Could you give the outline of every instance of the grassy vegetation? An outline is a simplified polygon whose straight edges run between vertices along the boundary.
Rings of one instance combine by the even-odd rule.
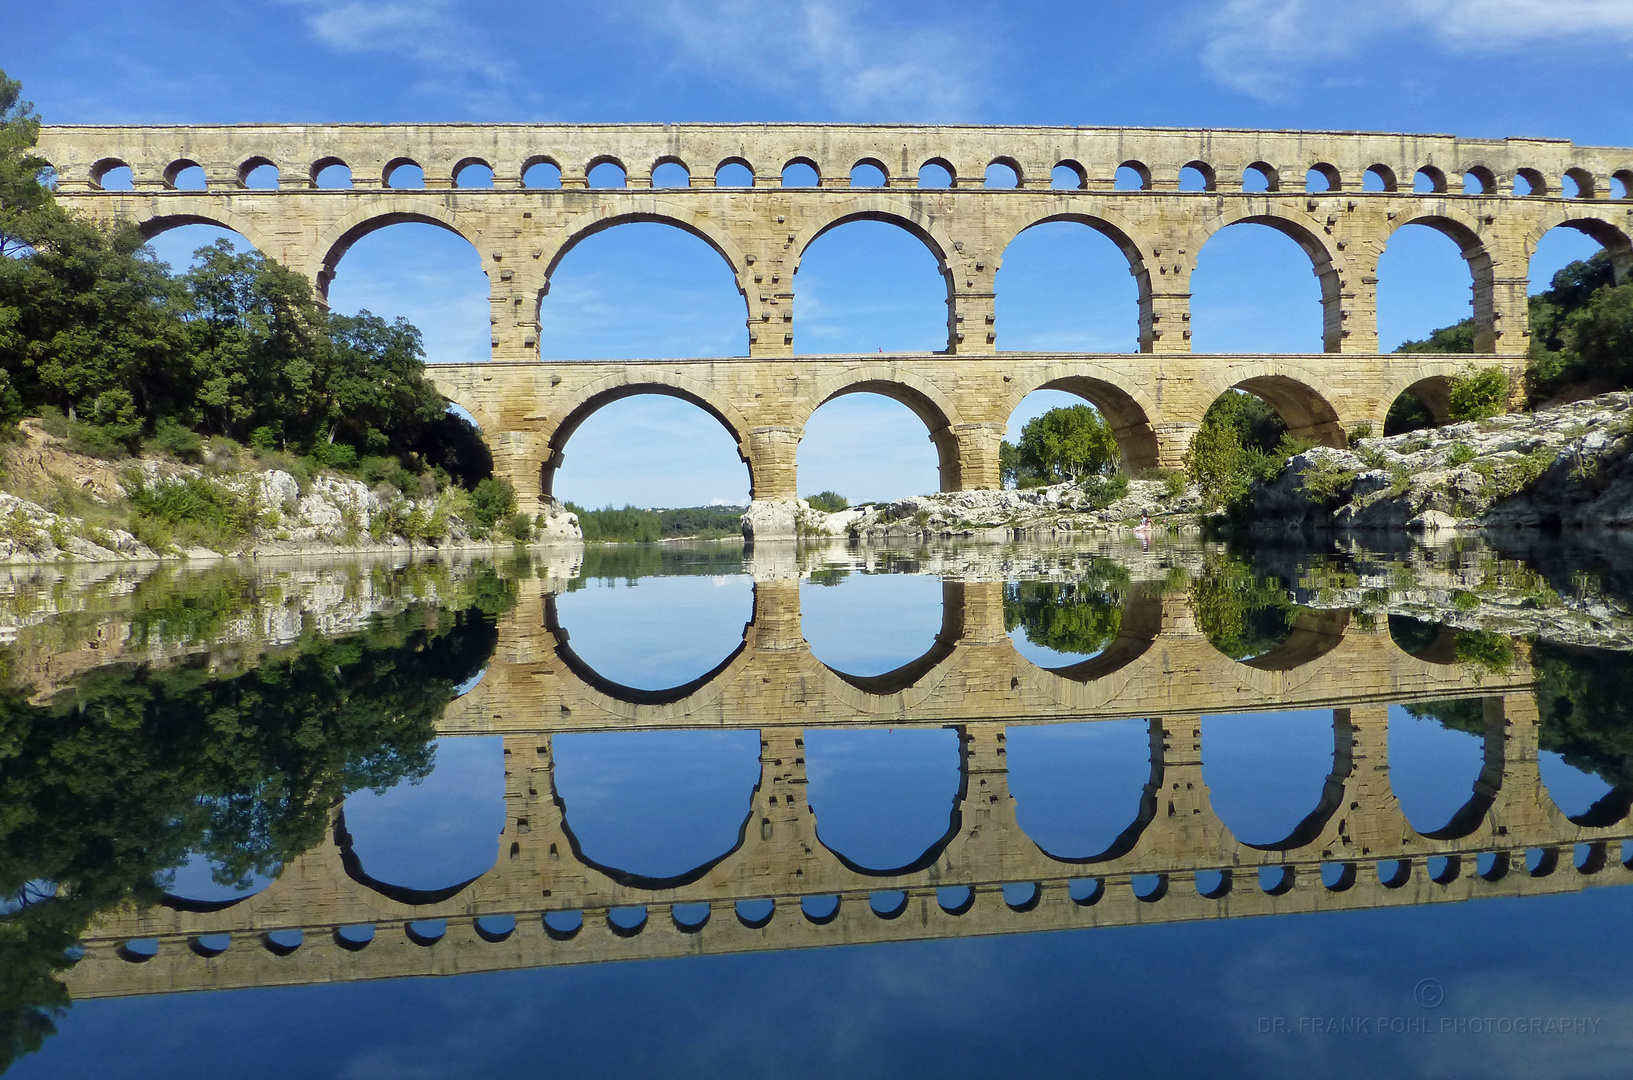
[[[649,510],[627,505],[621,509],[608,506],[600,510],[589,510],[568,502],[567,508],[577,514],[585,541],[589,543],[604,542],[649,543],[678,538],[717,539],[741,535],[742,507],[699,507],[657,510]]]

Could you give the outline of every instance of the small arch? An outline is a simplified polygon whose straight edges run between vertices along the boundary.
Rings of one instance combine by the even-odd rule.
[[[889,921],[898,918],[908,910],[909,898],[905,890],[882,890],[870,893],[869,900],[870,909],[878,918]]]
[[[1135,160],[1129,160],[1120,164],[1115,171],[1113,186],[1114,190],[1151,190],[1151,174],[1149,168],[1142,162]]]
[[[781,172],[781,186],[785,188],[816,188],[820,186],[821,173],[819,168],[813,160],[803,157],[797,157],[787,162]]]
[[[1413,192],[1417,194],[1442,194],[1448,191],[1446,173],[1434,165],[1426,165],[1419,168],[1414,175],[1413,186]]]
[[[615,936],[628,938],[637,936],[646,927],[648,920],[648,909],[643,904],[610,908],[607,913],[607,926]]]
[[[561,185],[561,168],[558,162],[548,157],[536,156],[527,159],[522,163],[521,182],[523,187],[531,189],[559,189]]]
[[[1466,195],[1491,195],[1497,192],[1498,185],[1496,177],[1492,170],[1483,165],[1473,165],[1464,174],[1462,184],[1462,193]]]
[[[720,188],[753,188],[755,178],[752,165],[745,158],[733,157],[721,161],[715,171],[715,187]]]
[[[590,189],[621,189],[627,187],[627,169],[621,161],[609,156],[601,156],[591,160],[586,172],[586,179]]]
[[[238,183],[241,188],[257,190],[275,190],[279,188],[281,180],[280,170],[274,162],[264,156],[253,156],[241,163],[236,172]]]
[[[840,899],[837,895],[828,894],[824,895],[808,896],[802,898],[800,904],[801,912],[807,921],[816,925],[825,925],[835,920],[840,912]]]
[[[683,934],[693,934],[701,931],[708,923],[712,915],[712,905],[706,902],[686,904],[675,904],[671,906],[671,919],[678,931]]]
[[[775,903],[774,899],[740,900],[735,905],[735,914],[739,923],[749,929],[762,929],[771,922],[775,914]]]
[[[122,160],[115,158],[105,158],[96,162],[90,169],[90,175],[93,185],[99,189],[113,191],[128,191],[133,189],[133,173],[130,166]]]
[[[849,173],[849,187],[854,188],[882,188],[887,186],[889,174],[884,163],[875,158],[864,158],[855,163]]]
[[[1051,188],[1057,190],[1081,190],[1087,187],[1087,172],[1083,165],[1074,160],[1062,160],[1051,169]]]
[[[996,158],[986,167],[983,187],[990,189],[1014,189],[1019,187],[1022,173],[1019,164],[1011,158]]]
[[[446,934],[447,928],[446,919],[413,920],[404,925],[405,936],[414,944],[421,947],[429,947],[438,943]]]
[[[1516,170],[1514,184],[1514,194],[1521,196],[1546,196],[1549,192],[1547,181],[1541,172],[1532,168],[1521,168]]]
[[[516,920],[514,915],[481,916],[473,920],[473,930],[480,939],[489,943],[497,943],[507,940],[516,930]]]
[[[310,186],[322,189],[349,189],[353,186],[351,170],[347,163],[336,157],[325,157],[318,160],[312,164],[309,173]]]
[[[581,909],[545,912],[541,919],[543,928],[547,936],[556,941],[566,941],[575,938],[583,927],[583,914]]]
[[[1242,188],[1244,192],[1280,191],[1280,180],[1279,171],[1267,162],[1259,161],[1246,166],[1243,173]]]
[[[1330,164],[1322,162],[1314,164],[1307,170],[1305,186],[1306,193],[1338,192],[1342,187],[1341,177],[1337,168]]]
[[[408,158],[397,158],[388,162],[382,171],[382,179],[385,187],[402,190],[415,190],[424,188],[424,170],[418,163]]]
[[[1611,175],[1611,183],[1610,198],[1625,200],[1633,197],[1633,170],[1618,170]]]
[[[942,886],[937,889],[936,899],[941,910],[952,916],[962,916],[973,908],[975,897],[974,890],[968,886]]]
[[[453,187],[461,189],[491,189],[494,185],[494,170],[490,163],[481,158],[467,157],[456,163],[452,171]]]
[[[1596,197],[1596,186],[1593,174],[1587,170],[1580,167],[1573,167],[1565,171],[1562,184],[1562,194],[1568,199],[1592,199]]]
[[[165,187],[172,190],[202,191],[207,189],[207,179],[203,167],[193,160],[183,158],[172,162],[164,171],[163,176]]]
[[[948,189],[955,185],[956,171],[950,162],[944,159],[937,158],[925,162],[917,172],[917,186],[922,189]]]
[[[684,162],[674,157],[664,157],[655,162],[651,174],[651,186],[655,189],[685,189],[691,187],[691,176],[688,168]]]
[[[1209,163],[1199,160],[1194,160],[1181,167],[1178,179],[1179,191],[1215,191],[1217,187],[1217,177],[1214,169]]]
[[[1384,164],[1374,164],[1364,172],[1362,185],[1363,191],[1378,192],[1394,192],[1398,190],[1398,181],[1394,170]]]

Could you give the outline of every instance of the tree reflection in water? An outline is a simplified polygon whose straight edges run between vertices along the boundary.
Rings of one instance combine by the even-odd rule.
[[[313,633],[249,663],[206,653],[162,666],[120,663],[91,671],[41,704],[24,687],[0,689],[0,894],[9,899],[0,921],[0,1066],[39,1047],[68,1001],[54,974],[71,963],[70,949],[97,913],[124,903],[157,904],[170,869],[201,857],[213,865],[216,885],[242,889],[321,840],[334,802],[352,790],[386,788],[430,770],[433,727],[458,685],[486,665],[497,639],[492,617],[511,604],[515,586],[488,571],[445,592],[469,607],[415,608],[377,622],[365,633],[333,640]],[[176,595],[156,597],[143,610],[175,613],[152,623],[177,634],[176,619],[209,622],[227,605],[220,579],[201,575],[183,579]]]
[[[1119,634],[1129,579],[1126,570],[1111,564],[1102,564],[1093,575],[1071,582],[1041,581],[1007,582],[1004,589],[1004,626],[1018,652],[1040,667],[1051,668],[1072,664],[1101,653]]]

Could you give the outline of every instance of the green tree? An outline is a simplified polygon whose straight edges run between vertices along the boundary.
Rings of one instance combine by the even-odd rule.
[[[1109,425],[1096,409],[1085,404],[1050,410],[1028,422],[1023,428],[1018,446],[1019,468],[1049,483],[1113,471],[1120,457],[1118,445]]]
[[[1449,415],[1453,421],[1467,421],[1484,419],[1504,413],[1507,409],[1510,393],[1509,377],[1501,367],[1492,366],[1479,369],[1469,368],[1461,375],[1453,380],[1448,396]]]

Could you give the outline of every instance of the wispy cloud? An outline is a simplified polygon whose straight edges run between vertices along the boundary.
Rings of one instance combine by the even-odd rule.
[[[905,19],[885,5],[865,0],[787,0],[771,6],[757,0],[624,0],[616,9],[623,20],[674,53],[677,64],[698,66],[716,80],[787,97],[803,94],[822,106],[848,118],[906,118],[945,119],[965,117],[972,104],[972,89],[984,84],[985,66],[998,51],[991,26],[983,27],[977,12],[947,12],[934,19]]]
[[[1548,42],[1590,40],[1601,43],[1633,41],[1633,4],[1626,0],[1377,0],[1336,11],[1324,0],[1228,0],[1210,21],[1202,56],[1209,71],[1224,84],[1266,100],[1285,96],[1311,68],[1324,67],[1405,35],[1424,35],[1449,52],[1508,51]]]
[[[339,53],[386,53],[415,62],[422,70],[421,88],[457,92],[478,106],[490,95],[512,81],[512,66],[471,20],[462,15],[455,0],[277,0],[300,11],[308,32],[320,44]]]

